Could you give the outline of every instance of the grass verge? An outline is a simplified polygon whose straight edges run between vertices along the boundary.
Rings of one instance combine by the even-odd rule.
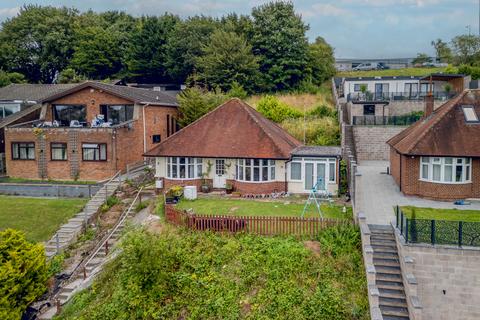
[[[11,228],[17,229],[25,232],[28,240],[33,241],[45,241],[49,239],[59,227],[59,226],[81,210],[88,200],[84,199],[56,199],[34,198],[7,196],[0,196],[0,230]]]
[[[401,209],[410,219],[414,210],[416,219],[438,220],[451,221],[479,222],[480,222],[480,210],[470,210],[448,209],[422,208],[420,207],[406,206],[402,206]]]

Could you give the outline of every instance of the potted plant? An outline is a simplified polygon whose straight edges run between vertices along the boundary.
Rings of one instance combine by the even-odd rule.
[[[226,192],[227,194],[231,194],[232,193],[234,188],[232,183],[228,182],[227,181],[225,188],[226,188]]]
[[[177,204],[183,194],[183,187],[179,186],[173,186],[167,191],[166,196],[166,203],[169,204]]]
[[[207,170],[201,174],[202,179],[201,190],[204,193],[206,193],[210,192],[210,187],[209,183],[208,178],[210,174],[213,164],[211,161],[207,161]]]

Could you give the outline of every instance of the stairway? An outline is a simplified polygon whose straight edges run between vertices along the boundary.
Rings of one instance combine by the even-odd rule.
[[[62,225],[52,238],[45,244],[45,249],[47,258],[50,258],[61,251],[76,240],[79,234],[83,231],[86,220],[88,222],[92,216],[96,213],[101,205],[105,202],[107,198],[115,193],[121,182],[118,177],[103,185],[101,189],[90,199],[83,209],[83,211],[77,214],[72,218],[68,220],[67,224]]]
[[[373,249],[373,261],[376,273],[376,285],[379,291],[379,305],[384,320],[409,320],[409,316],[408,309],[397,249],[393,228],[391,226],[369,225],[371,234],[370,238],[371,246]]]

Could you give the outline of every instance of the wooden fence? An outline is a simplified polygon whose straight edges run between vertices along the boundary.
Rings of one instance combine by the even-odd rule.
[[[167,221],[173,224],[186,227],[193,230],[206,231],[206,230],[232,233],[241,232],[245,232],[263,235],[291,235],[305,237],[315,237],[322,230],[328,227],[340,225],[348,225],[353,223],[353,220],[321,218],[313,218],[266,216],[236,216],[214,215],[200,215],[186,212],[175,209],[172,205],[166,205],[165,209],[165,213]]]

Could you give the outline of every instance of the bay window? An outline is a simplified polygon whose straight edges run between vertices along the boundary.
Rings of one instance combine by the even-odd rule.
[[[201,178],[203,170],[202,159],[200,158],[176,157],[167,157],[167,177],[171,179],[194,179]]]
[[[438,183],[466,183],[471,182],[471,158],[438,157],[421,157],[420,164],[420,180]]]
[[[251,182],[256,182],[275,181],[275,160],[261,159],[238,159],[236,166],[236,180],[240,181]]]

